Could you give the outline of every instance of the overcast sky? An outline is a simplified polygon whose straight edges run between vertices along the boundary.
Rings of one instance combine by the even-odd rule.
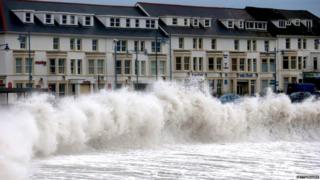
[[[190,5],[207,6],[230,7],[242,8],[246,6],[268,7],[275,8],[295,9],[299,9],[308,10],[320,17],[320,0],[139,0],[142,2],[169,3],[173,4]],[[76,2],[85,3],[102,4],[106,4],[127,5],[133,5],[138,1],[132,0],[57,0],[55,1]],[[53,1],[55,0],[48,0]]]

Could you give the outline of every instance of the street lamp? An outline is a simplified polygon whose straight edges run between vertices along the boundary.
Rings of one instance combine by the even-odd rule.
[[[274,64],[275,67],[274,72],[274,82],[270,83],[274,85],[274,92],[277,92],[277,86],[280,84],[278,84],[279,82],[277,80],[277,53],[280,52],[281,52],[281,56],[282,55],[284,54],[284,50],[277,50],[275,47],[273,53],[272,51],[270,52],[274,54],[275,63]]]
[[[0,47],[4,46],[4,50],[7,51],[11,50],[10,49],[8,43],[4,44],[0,44]]]
[[[114,82],[115,86],[114,84],[114,89],[117,89],[117,63],[116,65],[117,61],[117,43],[120,41],[116,39],[113,40],[114,44],[114,75],[115,77]]]

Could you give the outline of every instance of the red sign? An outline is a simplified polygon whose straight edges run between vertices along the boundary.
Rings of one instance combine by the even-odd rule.
[[[36,61],[35,64],[40,65],[46,65],[46,61]]]

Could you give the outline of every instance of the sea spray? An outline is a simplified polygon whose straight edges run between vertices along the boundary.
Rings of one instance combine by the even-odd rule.
[[[8,109],[1,110],[0,125],[0,179],[22,179],[28,175],[28,162],[35,156],[46,156],[61,153],[71,153],[94,149],[102,149],[120,147],[141,147],[153,145],[159,145],[163,143],[200,142],[204,143],[254,141],[252,142],[271,141],[320,141],[320,101],[308,100],[302,103],[292,104],[287,96],[282,94],[278,95],[270,93],[264,97],[245,97],[242,102],[223,104],[217,99],[195,88],[185,88],[174,83],[157,82],[146,92],[135,92],[124,89],[117,91],[104,91],[94,94],[81,96],[76,98],[70,97],[55,99],[52,95],[44,94],[36,94],[29,98],[18,102]]]

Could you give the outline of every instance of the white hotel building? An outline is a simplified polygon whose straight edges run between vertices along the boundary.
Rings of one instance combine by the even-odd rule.
[[[202,76],[209,85],[213,94],[218,95],[230,92],[242,95],[250,95],[261,92],[275,80],[279,82],[276,90],[285,91],[288,83],[311,81],[317,84],[319,89],[320,68],[319,64],[320,56],[319,42],[320,36],[320,18],[307,11],[267,9],[250,7],[243,9],[187,6],[162,4],[138,3],[132,7],[97,5],[19,0],[2,0],[0,11],[1,20],[0,29],[0,44],[8,44],[9,50],[0,50],[0,87],[7,88],[26,88],[31,81],[33,88],[48,89],[60,96],[69,95],[77,95],[92,92],[101,88],[113,88],[116,84],[130,86],[143,86],[151,83],[158,79],[184,81],[191,76]]]

